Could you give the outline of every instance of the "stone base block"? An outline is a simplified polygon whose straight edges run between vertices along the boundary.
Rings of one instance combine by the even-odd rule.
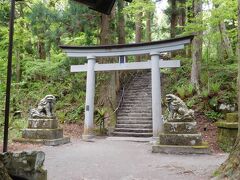
[[[22,138],[31,139],[58,139],[63,137],[63,130],[62,128],[58,128],[56,129],[24,129],[22,134]]]
[[[169,119],[168,122],[194,122],[196,121],[192,118],[184,118],[180,119]]]
[[[227,113],[226,116],[226,121],[229,122],[238,122],[238,113]]]
[[[218,128],[235,129],[238,129],[238,122],[229,122],[223,121],[219,121],[215,123]]]
[[[202,139],[201,134],[160,134],[160,144],[163,145],[175,145],[192,146],[201,145],[202,143]]]
[[[154,153],[158,153],[175,154],[211,154],[211,152],[208,147],[208,145],[192,146],[182,146],[166,145],[153,145],[152,148],[152,152]]]
[[[197,133],[196,124],[197,126],[196,122],[167,122],[165,123],[164,124],[164,133],[167,134],[195,134]]]
[[[28,122],[28,128],[31,129],[54,129],[58,128],[58,123],[57,119],[29,119]]]
[[[62,137],[64,138],[54,139],[31,139],[21,138],[12,140],[15,142],[26,143],[38,144],[42,144],[48,146],[55,146],[68,143],[70,142],[70,138],[68,137]]]
[[[82,138],[82,140],[85,141],[92,141],[92,140],[94,137],[94,135],[84,135],[83,133]]]
[[[222,121],[218,121],[218,122],[214,124],[216,124],[218,128],[217,133],[217,141],[221,149],[226,152],[230,152],[237,138],[238,130],[238,123],[236,122],[230,122]]]

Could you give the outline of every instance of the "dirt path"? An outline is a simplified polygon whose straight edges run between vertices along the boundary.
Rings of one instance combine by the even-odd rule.
[[[72,140],[72,143],[61,146],[53,147],[34,147],[45,152],[46,154],[46,158],[45,165],[48,171],[48,179],[51,180],[160,180],[182,180],[180,179],[189,180],[204,180],[209,178],[213,172],[226,158],[228,154],[204,155],[177,155],[155,154],[151,154],[151,145],[148,143],[121,141],[114,141],[103,139],[97,139],[93,142],[86,142],[79,140]]]

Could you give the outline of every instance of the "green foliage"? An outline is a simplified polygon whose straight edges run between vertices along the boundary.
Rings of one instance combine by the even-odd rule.
[[[209,94],[209,91],[207,89],[203,89],[201,92],[201,96],[204,98],[208,98]]]
[[[104,108],[98,108],[96,109],[94,115],[95,113],[95,123],[98,127],[99,126],[100,133],[103,134],[105,133],[105,118],[107,117],[105,117],[107,110]]]
[[[222,119],[224,115],[222,113],[216,112],[212,110],[205,113],[205,115],[213,122],[218,121],[216,120]]]
[[[215,94],[219,92],[220,91],[221,83],[222,82],[214,82],[216,83],[211,83],[210,86],[210,92]]]
[[[184,99],[186,94],[185,93],[185,87],[183,86],[179,87],[177,87],[177,93],[180,97],[180,98]]]
[[[85,107],[83,103],[82,105],[81,105],[78,107],[74,109],[71,109],[73,110],[66,113],[68,114],[65,114],[65,121],[63,122],[70,123],[75,123],[83,121],[84,117],[84,113]]]

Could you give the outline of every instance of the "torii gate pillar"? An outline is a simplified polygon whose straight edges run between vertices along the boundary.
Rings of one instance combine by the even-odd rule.
[[[159,59],[160,61],[159,55],[161,55],[157,52],[152,52],[154,53],[150,53],[151,59],[151,69],[152,87],[152,118],[153,134],[153,138],[158,138],[159,132],[160,134],[163,130],[162,110],[161,103],[161,89],[160,76]]]
[[[94,126],[93,122],[94,116],[94,105],[95,87],[95,73],[94,69],[96,61],[96,57],[94,56],[88,56],[87,59],[88,63],[87,70],[87,74],[86,93],[85,115],[84,126],[84,132],[82,136],[82,139],[87,140],[92,138],[93,136],[93,130]]]

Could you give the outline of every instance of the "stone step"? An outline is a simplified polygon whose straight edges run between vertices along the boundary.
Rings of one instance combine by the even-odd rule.
[[[147,82],[150,81],[151,83],[151,78],[149,77],[138,77],[140,78],[133,79],[133,84],[145,84],[146,82],[147,80]]]
[[[143,103],[140,101],[138,102],[123,102],[122,106],[127,106],[131,105],[129,106],[135,105],[139,105],[141,107],[149,106],[152,105],[152,102],[147,102]]]
[[[145,128],[152,128],[152,124],[116,124],[116,128],[140,128],[138,129]]]
[[[58,139],[63,137],[63,129],[61,128],[57,128],[55,129],[24,129],[22,134],[22,138],[31,139]]]
[[[154,135],[151,133],[141,133],[127,132],[113,132],[112,134],[113,136],[128,137],[151,137]]]
[[[203,144],[204,145],[194,146],[183,146],[167,145],[153,145],[152,148],[152,152],[154,153],[158,153],[175,154],[211,154],[211,152],[208,146]]]
[[[144,97],[147,98],[151,98],[152,96],[152,94],[146,92],[144,93],[145,92],[139,93],[141,92],[137,93],[132,92],[128,92],[124,94],[124,98],[132,98],[130,97],[136,98],[140,98]]]
[[[134,112],[129,113],[119,112],[117,116],[118,117],[124,116],[133,117],[152,117],[152,114],[150,113],[132,113]]]
[[[151,104],[152,103],[152,99],[150,98],[143,98],[145,97],[140,98],[136,98],[130,97],[132,98],[125,97],[122,102],[125,103],[131,102],[144,104],[145,103],[150,103]]]
[[[152,95],[151,94],[143,93],[133,93],[127,92],[129,93],[124,94],[124,99],[128,98],[129,100],[129,98],[144,99],[151,99],[152,97]]]
[[[123,102],[128,101],[134,101],[132,100],[137,101],[150,101],[151,102],[152,101],[152,97],[148,96],[150,97],[148,97],[141,95],[137,95],[136,97],[132,96],[125,96],[123,100]]]
[[[139,110],[139,109],[143,110],[147,110],[151,109],[151,106],[149,105],[143,106],[145,105],[138,104],[140,105],[136,104],[125,104],[127,105],[122,105],[121,110],[127,110],[125,109],[130,110]]]
[[[29,119],[28,122],[28,128],[33,129],[54,129],[58,127],[58,123],[57,119]]]
[[[119,110],[120,113],[120,110],[140,110],[138,109],[145,110],[150,110],[151,108],[151,106],[150,105],[146,106],[141,105],[137,106],[139,105],[123,105]]]
[[[150,94],[146,94],[140,93],[142,94],[130,93],[126,93],[128,94],[124,94],[124,98],[125,100],[128,99],[134,99],[132,98],[137,99],[152,99],[152,95]]]
[[[127,106],[125,107],[129,106],[133,107],[131,106],[144,107],[150,107],[148,106],[152,107],[152,103],[123,103],[123,106]]]
[[[141,94],[136,94],[128,95],[130,94],[125,94],[124,99],[123,97],[124,101],[127,100],[151,100],[152,98],[152,96],[151,95]]]
[[[114,132],[127,132],[142,133],[152,133],[152,129],[147,128],[145,129],[131,128],[115,128]]]
[[[138,103],[139,104],[123,104],[121,108],[121,110],[125,109],[132,110],[149,110],[153,108],[148,104],[146,105]]]
[[[150,98],[131,98],[133,97],[129,98],[125,97],[122,102],[125,103],[143,103],[141,104],[148,103],[152,103],[152,99]]]
[[[152,106],[147,105],[149,106],[136,106],[133,108],[132,109],[133,106],[130,106],[122,104],[122,105],[119,110],[130,110],[143,111],[141,110],[145,111],[148,110],[152,110]]]
[[[118,115],[117,120],[147,120],[152,121],[152,117],[139,117],[131,116],[133,117],[125,116],[119,116]]]
[[[23,138],[13,139],[14,142],[26,143],[39,144],[43,144],[47,146],[55,146],[68,143],[70,142],[70,138],[68,137],[61,137],[63,138],[55,139],[29,139]]]
[[[117,124],[152,124],[152,120],[126,120],[122,119],[124,120],[117,120]]]
[[[118,112],[121,113],[147,113],[152,114],[152,110],[150,108],[149,110],[143,109],[139,110],[133,109],[119,109],[122,110]]]
[[[125,93],[125,95],[128,94],[140,94],[151,95],[152,93],[151,94],[152,90],[151,89],[147,89],[147,90],[140,88],[137,89],[136,87],[136,90],[129,90],[125,91],[124,95]]]
[[[132,85],[127,89],[125,89],[125,92],[130,92],[134,91],[139,93],[142,92],[151,92],[152,91],[152,87],[150,86],[142,85],[136,86]]]
[[[194,146],[201,145],[202,143],[202,138],[201,134],[160,134],[159,139],[160,137],[160,145],[175,145],[190,146]]]
[[[164,133],[167,134],[196,134],[197,132],[197,127],[196,129],[197,123],[195,122],[168,122],[164,123]]]

